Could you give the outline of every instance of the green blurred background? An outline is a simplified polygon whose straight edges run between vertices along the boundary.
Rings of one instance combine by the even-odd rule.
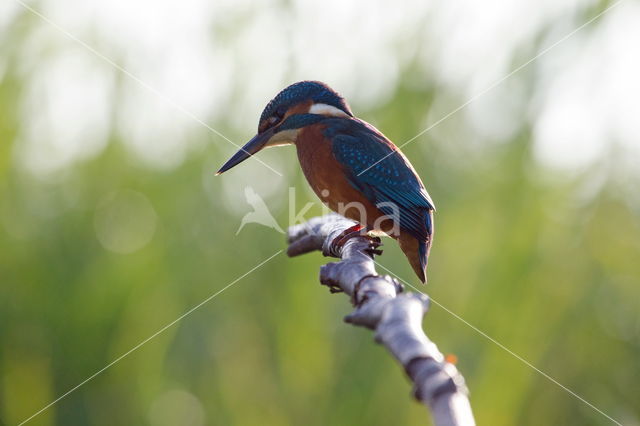
[[[227,285],[236,283],[31,420],[32,425],[408,425],[428,423],[428,412],[410,397],[410,386],[401,369],[367,332],[341,322],[350,309],[346,296],[332,295],[317,283],[318,267],[328,261],[315,253],[291,260],[281,253],[249,275],[234,281],[287,245],[282,233],[251,223],[236,235],[242,217],[251,210],[243,194],[248,185],[263,198],[283,228],[289,224],[290,201],[297,209],[313,201],[308,218],[322,211],[300,172],[292,146],[259,154],[282,178],[253,160],[218,178],[213,173],[236,149],[216,131],[240,145],[254,134],[261,108],[285,85],[300,79],[323,79],[347,97],[357,115],[372,123],[399,144],[436,125],[404,148],[437,203],[436,238],[430,262],[429,296],[625,425],[640,424],[640,233],[638,85],[639,3],[627,0],[546,53],[545,49],[614,3],[592,2],[410,2],[392,7],[385,3],[296,2],[114,1],[48,0],[28,3],[54,25],[12,0],[0,4],[0,425],[20,423]],[[426,316],[424,327],[443,352],[456,354],[469,387],[477,423],[484,425],[598,425],[612,422],[437,305]],[[416,286],[417,281],[395,244],[387,241],[381,263]],[[542,56],[494,87],[493,83],[542,52]],[[471,98],[472,102],[443,121],[439,120]]]

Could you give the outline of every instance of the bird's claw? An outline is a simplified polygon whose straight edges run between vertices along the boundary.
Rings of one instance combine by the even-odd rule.
[[[370,240],[368,248],[364,249],[364,252],[368,254],[373,257],[375,255],[382,255],[383,251],[377,248],[383,245],[380,238],[367,235],[367,236]]]
[[[370,240],[368,248],[364,249],[364,252],[372,256],[376,255],[380,255],[384,252],[377,248],[383,245],[379,237],[369,235],[366,227],[360,224],[356,224],[349,228],[348,228],[334,238],[332,245],[337,248],[340,249],[349,239],[357,237],[364,237]]]
[[[360,224],[356,224],[346,229],[336,237],[334,238],[333,243],[334,246],[340,248],[350,239],[359,236],[363,236],[363,229],[366,233],[366,228]]]

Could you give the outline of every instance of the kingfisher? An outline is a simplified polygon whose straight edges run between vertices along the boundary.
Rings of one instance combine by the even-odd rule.
[[[232,168],[264,148],[292,144],[296,146],[298,159],[306,179],[315,193],[329,208],[359,224],[357,230],[374,234],[386,234],[396,240],[420,280],[425,284],[427,262],[434,235],[434,204],[413,166],[399,148],[372,125],[355,117],[344,98],[326,84],[316,81],[301,81],[288,86],[267,104],[260,117],[257,134],[224,164],[216,174],[220,174]]]

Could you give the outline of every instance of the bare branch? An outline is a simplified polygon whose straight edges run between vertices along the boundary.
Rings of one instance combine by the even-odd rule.
[[[429,297],[419,294],[403,292],[403,286],[394,278],[376,274],[373,256],[380,253],[380,240],[352,230],[356,223],[335,214],[311,219],[306,223],[288,228],[289,256],[295,256],[320,249],[325,256],[340,257],[341,261],[321,266],[320,283],[329,287],[332,292],[343,292],[350,296],[355,310],[344,318],[346,322],[375,330],[375,340],[384,345],[402,365],[413,383],[415,397],[430,409],[436,426],[471,426],[475,424],[468,397],[468,392],[462,376],[453,364],[446,362],[436,345],[428,339],[422,328],[422,320],[429,307]]]

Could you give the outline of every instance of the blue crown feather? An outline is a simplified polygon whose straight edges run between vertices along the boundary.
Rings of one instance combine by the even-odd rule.
[[[282,114],[295,105],[306,100],[310,99],[315,103],[321,103],[333,106],[343,111],[348,115],[353,116],[351,111],[344,98],[324,83],[316,81],[302,81],[293,84],[285,88],[274,98],[267,104],[262,113],[260,119],[261,123],[278,111]]]

